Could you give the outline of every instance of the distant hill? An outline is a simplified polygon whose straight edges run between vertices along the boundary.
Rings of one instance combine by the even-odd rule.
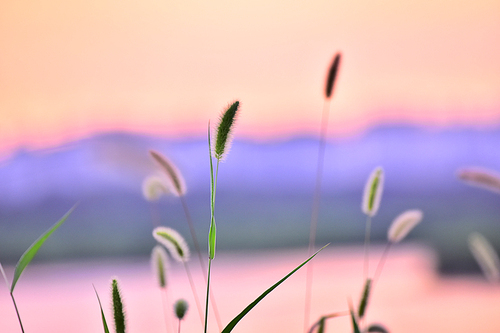
[[[0,165],[0,261],[15,261],[32,241],[77,202],[78,206],[68,221],[47,243],[40,253],[40,258],[63,258],[99,256],[147,255],[154,244],[151,234],[151,209],[159,208],[162,222],[180,230],[188,239],[188,233],[182,209],[178,200],[172,197],[161,199],[156,208],[142,198],[141,181],[155,170],[147,149],[155,149],[170,157],[184,174],[188,188],[187,200],[201,242],[205,245],[209,219],[209,188],[208,149],[205,139],[170,140],[124,133],[108,133],[69,143],[55,149],[34,151],[20,150]],[[387,227],[396,215],[406,209],[421,208],[424,212],[424,220],[408,238],[434,246],[439,252],[442,271],[462,271],[477,268],[466,248],[466,235],[472,231],[484,232],[500,251],[500,196],[462,184],[455,177],[456,170],[464,166],[478,166],[500,170],[500,129],[484,131],[460,128],[438,130],[404,126],[377,127],[363,136],[327,142],[318,237],[318,244],[327,243],[362,242],[365,218],[360,210],[361,196],[366,179],[373,168],[383,166],[387,178],[380,212],[373,220],[373,236],[376,242],[384,240]],[[219,249],[240,249],[262,247],[285,247],[306,246],[308,236],[317,157],[317,138],[295,138],[288,141],[261,143],[235,140],[228,159],[220,167],[216,207]]]

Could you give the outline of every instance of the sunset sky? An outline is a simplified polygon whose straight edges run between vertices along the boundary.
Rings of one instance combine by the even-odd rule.
[[[327,68],[335,52],[342,51],[343,57],[332,106],[330,136],[351,135],[376,123],[401,122],[428,125],[449,125],[498,126],[500,122],[500,2],[496,0],[461,1],[453,0],[414,1],[322,0],[309,1],[161,0],[57,0],[35,1],[19,0],[0,2],[0,150],[8,151],[20,146],[32,148],[43,147],[109,130],[126,130],[170,137],[204,135],[208,119],[216,120],[220,111],[231,101],[240,99],[242,107],[238,127],[239,136],[258,140],[317,133],[322,110],[324,83]]]

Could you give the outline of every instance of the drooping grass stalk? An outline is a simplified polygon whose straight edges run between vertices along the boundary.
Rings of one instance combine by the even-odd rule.
[[[167,272],[169,264],[168,263],[168,256],[164,248],[160,245],[156,245],[153,249],[151,255],[151,266],[154,273],[154,276],[157,281],[162,295],[162,299],[164,314],[164,318],[166,326],[167,333],[169,332],[169,324],[170,320],[169,311],[167,311],[168,298],[167,297]]]
[[[370,175],[365,185],[362,203],[362,211],[367,215],[365,232],[364,257],[363,280],[367,280],[369,272],[369,249],[372,217],[378,212],[382,195],[384,182],[384,175],[382,167],[377,167]]]
[[[387,255],[390,249],[392,244],[398,243],[403,240],[414,227],[422,220],[423,216],[423,211],[415,209],[413,210],[408,210],[398,215],[392,222],[387,234],[387,239],[388,241],[381,258],[377,266],[375,274],[373,280],[373,284],[377,281],[381,273],[383,267],[385,263]]]
[[[314,252],[316,235],[321,193],[321,186],[323,173],[326,138],[328,130],[328,126],[331,100],[333,90],[337,75],[340,62],[341,54],[337,53],[334,58],[329,70],[325,87],[325,97],[321,121],[321,126],[318,153],[315,187],[311,217],[308,253],[310,255]],[[310,313],[313,270],[313,265],[311,262],[306,269],[306,286],[305,301],[304,324],[304,331],[307,331],[309,324],[309,319]]]
[[[196,289],[196,287],[193,280],[188,266],[187,263],[184,263],[185,270],[188,277],[189,282],[193,293],[194,295],[195,301],[198,311],[200,319],[201,324],[203,325],[203,312],[202,308]]]
[[[213,148],[211,143],[210,122],[208,126],[208,141],[209,151],[210,173],[210,195],[211,217],[210,226],[208,236],[208,243],[209,259],[207,277],[207,285],[204,332],[207,333],[208,321],[210,290],[210,283],[211,263],[215,256],[216,244],[215,202],[215,197],[218,177],[219,163],[227,157],[230,147],[232,139],[232,130],[238,111],[239,105],[239,101],[236,101],[231,104],[221,116],[217,128],[215,140]],[[214,177],[214,173],[212,156],[217,159],[217,163],[215,173],[215,180]]]

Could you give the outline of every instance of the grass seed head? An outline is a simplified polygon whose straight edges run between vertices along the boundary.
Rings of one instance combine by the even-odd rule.
[[[500,261],[498,255],[490,243],[485,239],[487,238],[476,232],[469,235],[468,240],[468,244],[471,251],[487,279],[491,282],[500,282]]]
[[[118,284],[117,280],[115,277],[112,281],[112,301],[114,317],[115,329],[116,333],[125,333],[125,313],[120,290]]]
[[[157,241],[168,249],[171,255],[176,261],[183,262],[187,262],[190,257],[190,251],[184,239],[178,232],[173,229],[166,227],[158,227],[153,230],[153,236]]]
[[[495,192],[500,194],[500,175],[494,171],[478,168],[466,168],[458,171],[457,175],[459,179],[470,185],[475,186]]]
[[[396,217],[392,223],[388,231],[388,240],[393,243],[397,243],[404,239],[409,232],[422,220],[423,216],[422,211],[418,210],[407,210]]]
[[[184,317],[189,307],[188,303],[184,299],[180,299],[176,301],[174,305],[174,310],[176,317],[180,320],[182,320]]]
[[[215,132],[216,137],[215,140],[211,140],[214,142],[213,151],[213,156],[220,161],[222,161],[226,158],[231,145],[232,139],[232,130],[235,121],[237,117],[239,105],[239,101],[236,101],[230,105],[225,112],[221,115],[217,129]]]
[[[157,280],[160,288],[167,288],[167,279],[166,275],[169,265],[168,256],[164,248],[160,245],[156,245],[153,249],[151,255],[151,266],[154,273],[154,276]]]
[[[327,80],[326,82],[325,95],[327,99],[331,98],[336,79],[340,63],[341,55],[340,53],[337,53],[334,58],[330,67],[328,74]]]
[[[145,199],[149,201],[157,201],[164,194],[168,194],[169,192],[168,186],[163,178],[155,175],[146,177],[142,184],[142,192]]]
[[[362,206],[362,211],[366,214],[372,217],[376,214],[379,208],[383,190],[384,182],[384,173],[382,167],[377,167],[370,175],[365,185],[364,193],[363,197]]]
[[[158,152],[151,150],[149,152],[152,157],[160,167],[165,173],[168,180],[166,183],[169,188],[170,192],[177,196],[181,196],[185,195],[186,191],[186,187],[184,179],[182,175],[176,166],[167,158]]]

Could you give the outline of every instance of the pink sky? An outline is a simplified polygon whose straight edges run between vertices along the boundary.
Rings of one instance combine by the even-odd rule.
[[[500,5],[499,0],[459,1],[444,0],[404,1],[332,0],[314,1],[145,0],[141,1],[119,0],[59,0],[37,1],[2,1],[0,10],[0,149],[11,149],[18,146],[41,147],[107,130],[126,130],[170,136],[205,134],[208,119],[216,120],[220,111],[231,101],[240,99],[242,106],[237,135],[258,140],[307,133],[317,133],[322,109],[325,72],[335,52],[342,51],[343,57],[332,108],[330,135],[352,134],[379,122],[410,122],[428,125],[452,125],[497,126],[500,122]]]

